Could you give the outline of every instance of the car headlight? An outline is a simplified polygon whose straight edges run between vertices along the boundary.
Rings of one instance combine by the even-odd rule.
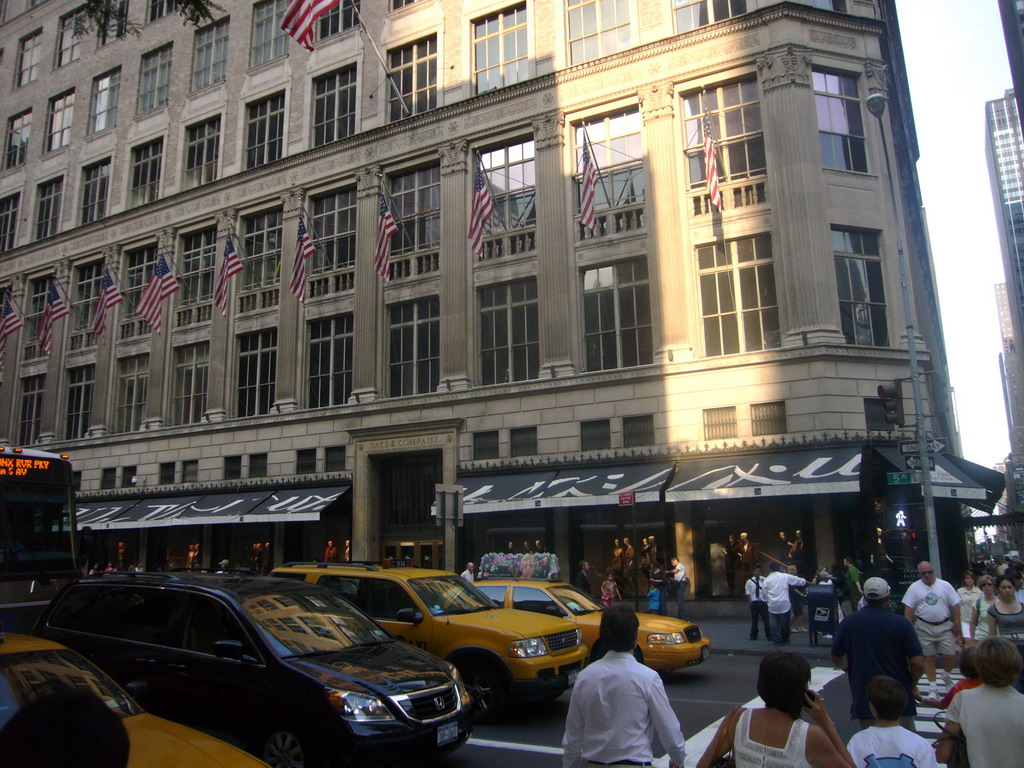
[[[380,698],[364,693],[352,691],[341,691],[333,689],[325,689],[325,693],[334,709],[343,719],[360,722],[391,720],[395,717]]]
[[[509,644],[509,657],[520,658],[535,657],[547,655],[547,648],[542,638],[536,637],[515,641]]]
[[[655,633],[649,634],[647,640],[650,645],[673,645],[687,643],[684,634],[679,632],[673,632],[671,633]]]
[[[463,706],[467,707],[473,704],[472,695],[469,691],[456,667],[452,663],[445,662],[449,669],[455,684],[457,693]]]

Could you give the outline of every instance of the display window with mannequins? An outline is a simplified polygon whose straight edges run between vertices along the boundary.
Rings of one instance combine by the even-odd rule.
[[[715,518],[734,518],[730,519],[708,519],[705,524],[704,536],[709,568],[710,597],[743,596],[745,583],[759,562],[766,572],[771,563],[777,563],[785,569],[792,565],[802,577],[807,566],[813,568],[813,560],[809,560],[810,546],[805,536],[805,514],[780,508],[757,516],[737,513],[715,514]]]

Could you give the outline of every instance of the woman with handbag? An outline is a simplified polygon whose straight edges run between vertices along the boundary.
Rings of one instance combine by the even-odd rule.
[[[755,709],[734,708],[723,721],[711,743],[697,764],[697,768],[757,768],[768,764],[778,768],[855,768],[854,763],[827,712],[820,694],[808,689],[811,675],[808,662],[801,654],[777,651],[765,655],[760,666],[757,691],[767,706]],[[804,710],[818,725],[810,725],[799,717]]]

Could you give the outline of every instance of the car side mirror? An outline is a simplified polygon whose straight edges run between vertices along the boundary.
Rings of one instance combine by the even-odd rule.
[[[397,621],[414,624],[417,624],[422,622],[424,618],[422,613],[412,608],[403,608],[398,610],[396,617]]]
[[[126,690],[135,701],[144,707],[146,706],[145,700],[148,698],[149,687],[147,682],[143,681],[131,681],[124,686]]]
[[[242,661],[248,658],[240,641],[231,639],[218,641],[214,642],[214,652],[216,657],[229,659],[237,661]]]

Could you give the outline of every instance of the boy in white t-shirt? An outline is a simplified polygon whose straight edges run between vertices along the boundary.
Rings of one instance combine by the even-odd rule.
[[[861,731],[852,737],[847,747],[857,767],[885,765],[892,761],[904,768],[937,768],[936,754],[929,742],[920,736],[900,726],[899,720],[907,701],[906,691],[900,683],[890,676],[878,675],[869,680],[866,691],[870,709],[876,720],[875,725]]]

